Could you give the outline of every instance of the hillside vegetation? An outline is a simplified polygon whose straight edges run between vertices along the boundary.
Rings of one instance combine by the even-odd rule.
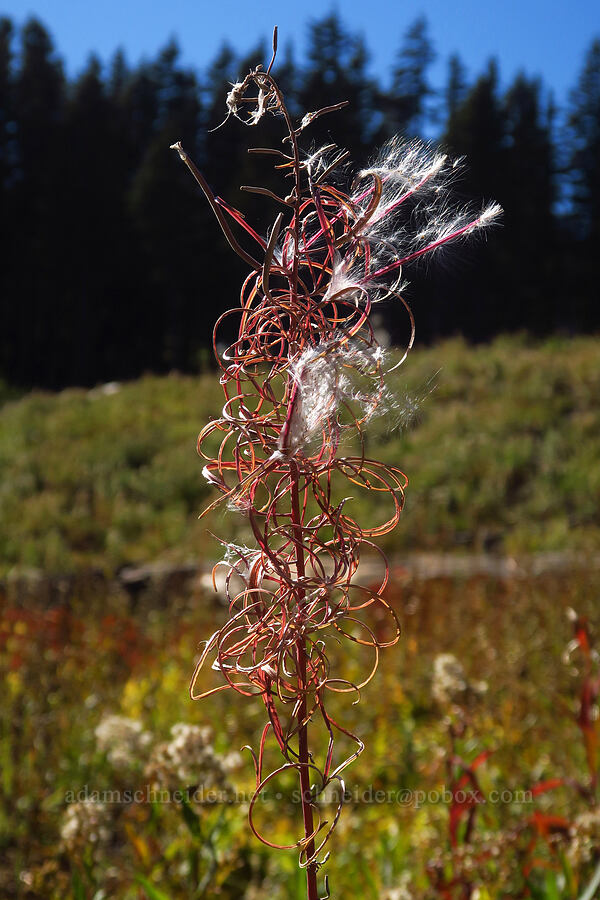
[[[514,336],[471,348],[458,339],[414,352],[388,382],[395,398],[367,430],[367,454],[399,464],[410,479],[401,527],[386,538],[388,552],[474,550],[520,553],[554,550],[592,551],[600,545],[600,338],[554,339],[539,345]],[[38,568],[57,572],[92,566],[113,571],[126,564],[216,558],[220,547],[206,532],[244,540],[244,521],[222,508],[198,523],[197,516],[215,493],[202,478],[202,464],[195,454],[195,435],[209,418],[219,415],[222,397],[216,373],[194,377],[174,374],[88,390],[70,389],[57,394],[35,393],[5,402],[0,411],[0,560],[3,574],[15,568]],[[355,499],[364,522],[370,518],[372,500]]]

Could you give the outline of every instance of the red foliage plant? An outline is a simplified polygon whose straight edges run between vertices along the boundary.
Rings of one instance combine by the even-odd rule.
[[[412,315],[400,292],[404,265],[490,223],[501,210],[494,204],[477,213],[450,207],[446,189],[456,170],[446,157],[420,142],[389,141],[372,165],[346,180],[348,153],[330,144],[306,155],[299,149],[299,136],[315,119],[345,104],[308,113],[295,125],[272,73],[277,35],[269,68],[256,67],[227,96],[227,114],[255,126],[266,113],[280,117],[285,125],[284,149],[253,149],[272,156],[291,183],[285,197],[262,188],[250,189],[276,199],[283,208],[264,238],[237,212],[214,194],[180,143],[173,145],[203,191],[231,247],[252,269],[242,285],[240,305],[221,316],[215,325],[214,346],[226,399],[221,418],[208,423],[199,436],[197,449],[206,461],[204,476],[223,493],[208,509],[225,500],[247,518],[257,544],[253,549],[228,544],[225,558],[229,619],[205,644],[190,686],[194,700],[228,688],[245,697],[260,696],[268,716],[257,753],[253,751],[257,789],[249,808],[251,830],[268,846],[300,851],[300,865],[306,869],[308,900],[317,898],[316,873],[327,857],[324,851],[344,804],[342,772],[363,750],[362,740],[329,715],[326,700],[333,693],[359,693],[376,671],[380,649],[398,642],[399,622],[383,595],[390,572],[373,539],[392,530],[399,520],[407,481],[401,470],[365,456],[363,430],[370,417],[390,406],[384,378],[391,367],[375,336],[370,317],[374,302],[396,297],[407,313],[412,333],[403,360],[415,337]],[[256,800],[275,777],[290,771],[299,775],[304,835],[287,847],[280,847],[258,832],[254,817]],[[328,647],[342,638],[372,650],[374,664],[359,684],[332,675]],[[363,528],[350,514],[341,484],[378,493],[391,503],[383,524]],[[356,580],[362,548],[378,553],[383,562],[381,583],[364,587]],[[341,798],[330,823],[319,820],[318,801],[332,784]],[[270,732],[283,756],[283,765],[268,774],[263,773],[264,748]],[[319,764],[309,750],[308,731],[321,723],[328,746]],[[211,690],[198,690],[200,673],[208,657],[225,682]],[[368,624],[368,611],[376,606],[389,618],[391,629],[383,635]],[[237,340],[220,351],[220,327],[234,317],[238,320]],[[345,759],[334,762],[334,741],[341,733],[355,748]],[[256,243],[256,257],[239,245],[230,223],[242,228]],[[214,456],[206,448],[215,438],[219,447]]]

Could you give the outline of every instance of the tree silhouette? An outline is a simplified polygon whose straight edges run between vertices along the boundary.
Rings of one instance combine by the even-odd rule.
[[[423,16],[419,16],[408,29],[398,54],[396,65],[394,69],[388,117],[392,133],[401,133],[407,136],[421,135],[427,118],[427,101],[434,93],[427,79],[427,72],[436,55],[429,36],[427,19]]]
[[[247,153],[246,127],[232,116],[219,128],[226,116],[225,98],[233,82],[271,55],[264,41],[242,59],[226,44],[199,74],[182,66],[176,44],[172,40],[154,58],[130,67],[122,50],[115,53],[106,68],[93,56],[79,77],[67,81],[45,26],[33,18],[17,31],[8,18],[0,19],[0,296],[0,377],[20,386],[56,387],[133,377],[145,371],[194,370],[207,354],[214,317],[230,306],[244,272],[243,263],[232,262],[225,240],[215,234],[205,205],[168,148],[181,138],[218,196],[236,208],[263,234],[281,204],[268,198],[240,192],[240,184],[265,186],[285,197],[289,180],[273,167],[273,158]],[[566,110],[557,112],[542,82],[519,74],[502,94],[495,62],[469,84],[459,57],[450,57],[444,91],[436,95],[427,78],[434,53],[423,16],[413,21],[400,45],[389,89],[368,77],[368,49],[335,12],[309,24],[307,59],[296,62],[290,46],[278,57],[277,72],[295,117],[349,100],[333,119],[327,114],[313,123],[311,137],[315,144],[330,143],[330,127],[357,167],[364,165],[376,145],[398,131],[409,138],[442,117],[440,139],[453,157],[466,156],[467,167],[455,186],[467,202],[477,196],[497,199],[505,208],[504,225],[484,247],[436,257],[426,280],[414,269],[406,297],[418,297],[420,341],[459,331],[471,339],[484,340],[503,330],[526,328],[534,333],[599,328],[600,314],[594,298],[595,253],[600,234],[600,39],[591,43]],[[276,147],[282,136],[278,119],[271,116],[257,143]],[[399,342],[404,336],[396,305],[382,308],[388,329]],[[556,123],[566,111],[566,126],[559,131]],[[243,245],[245,233],[232,221]]]
[[[57,223],[57,213],[69,188],[61,179],[66,93],[66,87],[62,65],[56,57],[48,32],[38,20],[30,19],[22,30],[18,70],[15,82],[15,121],[18,155],[14,172],[14,216],[7,257],[12,261],[9,285],[13,335],[4,366],[13,381],[26,383],[33,377],[41,383],[52,385],[59,384],[63,378],[55,366],[54,343],[59,337],[63,267],[59,260],[62,253],[63,243]]]
[[[466,158],[467,167],[457,187],[464,195],[466,201],[478,196],[495,199],[504,206],[507,172],[506,117],[498,86],[499,79],[497,62],[491,60],[485,73],[478,78],[447,121],[443,141],[453,156]],[[441,272],[433,281],[435,292],[431,300],[435,313],[438,335],[456,329],[457,318],[461,323],[460,330],[470,338],[478,340],[490,337],[496,330],[495,317],[507,323],[506,327],[519,327],[518,302],[511,294],[510,263],[506,241],[506,228],[494,235],[494,243],[478,249],[476,259],[471,257],[467,268],[461,272],[459,285],[452,272]],[[454,256],[454,265],[458,266],[461,258]]]
[[[535,332],[547,332],[549,322],[554,320],[556,307],[560,302],[560,293],[557,289],[556,254],[556,228],[552,210],[556,199],[554,154],[551,139],[553,112],[551,101],[543,103],[541,83],[519,74],[504,97],[504,110],[506,125],[506,176],[504,180],[502,201],[505,212],[504,237],[512,259],[519,262],[512,267],[511,296],[519,298],[514,310],[514,327],[521,326]]]
[[[160,54],[154,69],[157,104],[153,135],[147,145],[128,192],[128,209],[139,245],[146,288],[143,320],[139,323],[135,340],[137,356],[144,353],[143,347],[152,348],[153,358],[145,364],[158,371],[173,368],[187,369],[194,366],[199,344],[206,338],[202,333],[202,305],[205,300],[202,270],[198,264],[197,251],[201,243],[206,214],[188,180],[176,168],[168,148],[177,139],[184,140],[192,153],[197,154],[201,112],[198,87],[194,73],[177,67],[178,47],[171,42]]]
[[[449,58],[448,65],[448,73],[447,82],[444,94],[445,100],[445,112],[447,123],[446,129],[451,132],[454,126],[452,122],[453,117],[464,101],[467,94],[468,88],[466,73],[465,68],[458,54],[454,54]]]
[[[595,39],[591,45],[586,56],[584,66],[576,86],[571,95],[569,123],[571,134],[572,151],[570,161],[570,169],[573,197],[574,227],[578,236],[597,243],[600,233],[600,39]]]
[[[569,223],[573,244],[570,248],[568,264],[569,283],[573,296],[570,321],[571,328],[598,328],[598,318],[590,301],[596,291],[595,256],[600,238],[600,38],[592,42],[586,55],[581,73],[570,98],[567,145],[570,149],[568,161],[568,179],[572,203],[572,211]]]
[[[309,28],[308,65],[302,75],[302,81],[299,92],[299,105],[303,112],[312,112],[347,100],[348,104],[342,115],[337,115],[335,129],[336,143],[351,153],[352,157],[358,164],[364,162],[376,122],[374,116],[374,104],[375,88],[368,78],[366,70],[368,55],[362,38],[353,35],[345,29],[338,14],[334,12],[321,20],[311,23]],[[326,115],[311,125],[311,139],[316,146],[331,142],[330,124]]]

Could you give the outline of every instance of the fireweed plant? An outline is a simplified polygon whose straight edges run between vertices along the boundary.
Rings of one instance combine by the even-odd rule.
[[[299,148],[299,136],[315,119],[346,104],[309,112],[295,125],[271,72],[277,48],[275,30],[273,56],[266,71],[259,66],[233,86],[227,97],[227,115],[254,126],[268,113],[282,119],[286,133],[281,148],[256,148],[249,152],[270,154],[289,183],[283,197],[263,188],[245,188],[275,198],[283,207],[264,238],[239,213],[214,194],[179,142],[173,145],[204,193],[232,249],[251,267],[241,289],[240,306],[221,315],[214,329],[214,348],[225,398],[222,417],[207,424],[198,437],[198,452],[206,461],[203,474],[222,494],[202,515],[224,501],[247,518],[256,543],[253,548],[227,544],[223,565],[230,619],[205,642],[190,686],[193,700],[230,688],[245,698],[260,697],[268,717],[257,751],[252,750],[257,786],[249,807],[249,827],[270,848],[299,850],[299,865],[306,870],[308,900],[317,899],[317,871],[330,855],[324,850],[339,818],[345,791],[342,772],[364,750],[363,740],[331,716],[327,706],[332,694],[352,694],[356,700],[377,669],[380,650],[399,641],[399,619],[384,597],[390,569],[373,539],[392,530],[400,518],[407,479],[400,469],[365,456],[364,427],[375,413],[389,410],[392,399],[384,383],[390,366],[369,319],[375,302],[396,297],[407,313],[411,335],[402,363],[415,338],[412,313],[400,293],[405,265],[491,223],[501,210],[493,203],[477,214],[450,206],[447,188],[457,169],[446,157],[418,141],[389,140],[373,164],[348,179],[348,153],[331,144],[306,154]],[[272,781],[286,773],[298,773],[304,833],[290,845],[275,844],[255,823],[256,803]],[[329,650],[343,639],[372,652],[372,666],[355,684],[331,672]],[[342,483],[350,490],[376,491],[390,503],[382,524],[364,528],[352,517]],[[357,579],[361,551],[365,548],[382,559],[380,583],[363,587]],[[209,659],[224,683],[205,691],[198,687],[201,670]],[[264,772],[266,739],[274,740],[284,760],[274,771]],[[325,737],[323,759],[309,749],[309,726],[314,735],[319,724]],[[334,792],[337,802],[329,821],[321,821],[318,802]],[[237,339],[221,350],[221,327],[237,319]],[[232,222],[254,240],[254,254],[247,252],[234,236]],[[340,760],[333,753],[338,736],[351,741],[351,752]],[[207,448],[216,438],[218,449],[213,456]]]

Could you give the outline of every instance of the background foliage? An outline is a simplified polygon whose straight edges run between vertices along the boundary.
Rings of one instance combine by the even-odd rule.
[[[392,400],[382,416],[371,421],[366,436],[368,453],[405,469],[410,479],[401,528],[385,538],[387,552],[469,550],[517,553],[560,551],[594,552],[600,544],[600,459],[597,452],[600,436],[597,398],[600,392],[599,343],[597,338],[550,339],[541,344],[516,336],[471,349],[460,338],[417,351],[388,381]],[[122,385],[114,383],[93,390],[71,389],[55,394],[36,392],[0,407],[0,575],[18,567],[61,573],[94,566],[110,573],[126,565],[219,558],[221,547],[207,535],[207,528],[225,538],[252,541],[245,519],[217,510],[200,523],[196,518],[213,495],[201,474],[202,463],[195,453],[195,438],[200,425],[221,412],[213,374],[202,376],[150,376]],[[357,491],[352,504],[363,522],[381,515],[369,493]]]
[[[271,164],[246,155],[247,140],[273,146],[282,140],[275,121],[252,133],[233,121],[218,131],[209,131],[222,121],[227,84],[266,57],[263,45],[241,60],[227,45],[199,72],[181,67],[176,44],[169,43],[158,56],[131,69],[121,51],[105,66],[94,57],[80,76],[70,81],[42,23],[31,19],[17,34],[8,18],[0,22],[0,237],[3,254],[0,269],[0,375],[17,385],[56,388],[138,376],[147,371],[196,371],[208,360],[211,329],[217,313],[229,307],[239,288],[241,273],[191,181],[168,147],[180,138],[216,191],[264,229],[274,216],[268,200],[239,194],[239,183],[271,184]],[[445,91],[435,94],[428,81],[428,67],[434,56],[425,19],[416,19],[399,48],[393,78],[388,86],[366,77],[367,47],[333,14],[311,24],[307,58],[298,62],[291,48],[279,59],[278,76],[293,109],[305,111],[347,99],[351,105],[330,124],[326,118],[313,125],[315,141],[328,141],[330,126],[338,142],[350,149],[357,165],[365,164],[373,148],[395,133],[436,135],[454,156],[466,155],[469,170],[456,189],[466,198],[494,198],[505,208],[504,227],[487,244],[434,269],[425,279],[417,272],[407,298],[415,297],[420,341],[460,332],[469,339],[484,340],[502,331],[526,328],[536,334],[595,330],[600,322],[592,278],[600,225],[600,40],[592,40],[566,110],[556,110],[548,87],[521,74],[504,89],[494,60],[473,82],[467,80],[459,57],[450,60]],[[393,304],[382,311],[393,340],[402,341],[400,311]]]
[[[239,183],[270,184],[274,174],[244,151],[253,134],[232,121],[218,131],[227,84],[266,56],[265,46],[241,59],[227,45],[199,71],[184,69],[173,44],[135,68],[118,52],[107,67],[93,57],[80,77],[70,80],[43,24],[31,19],[19,32],[6,18],[0,21],[0,787],[0,895],[9,898],[172,900],[181,897],[302,898],[305,884],[294,857],[267,853],[247,834],[243,804],[208,807],[130,802],[80,809],[67,792],[145,789],[152,780],[147,761],[178,722],[213,725],[215,759],[256,738],[264,724],[258,707],[243,716],[226,694],[192,708],[185,692],[199,641],[223,620],[223,608],[188,561],[213,561],[220,551],[196,517],[210,495],[193,449],[198,428],[220,409],[214,374],[208,374],[212,323],[235,299],[242,274],[169,144],[181,138],[217,192],[264,229],[273,217],[268,200],[239,195]],[[433,92],[427,74],[434,53],[423,18],[406,33],[390,84],[365,78],[368,50],[335,13],[312,24],[307,57],[299,62],[291,49],[280,57],[277,73],[297,112],[348,99],[331,130],[360,165],[390,134],[433,135],[470,166],[455,189],[466,198],[491,197],[504,205],[506,226],[487,243],[415,275],[407,296],[414,301],[420,347],[389,384],[396,400],[367,432],[368,452],[405,468],[411,479],[401,527],[385,548],[394,561],[389,596],[405,629],[398,651],[384,655],[376,683],[350,714],[369,735],[366,752],[350,771],[351,789],[440,791],[474,767],[484,796],[506,789],[510,801],[483,804],[469,840],[461,811],[449,803],[356,803],[345,810],[330,865],[334,896],[378,898],[526,897],[577,900],[600,870],[600,819],[597,802],[599,664],[584,627],[564,655],[572,630],[564,614],[569,606],[597,621],[600,473],[599,342],[586,335],[600,327],[594,274],[600,226],[600,40],[592,41],[566,109],[556,109],[547,86],[521,75],[505,86],[495,63],[469,81],[457,55],[450,60],[444,92]],[[400,556],[406,551],[462,550],[513,553],[572,551],[578,567],[541,573],[489,569],[428,577]],[[95,728],[117,713],[145,738],[120,765],[100,745]],[[432,678],[440,653],[455,654],[466,680],[459,702],[440,703]],[[279,803],[270,813],[274,833],[284,838],[298,814],[293,804]],[[402,316],[384,306],[378,324],[400,343]],[[127,568],[151,561],[169,575],[127,581]],[[238,791],[252,787],[249,760],[230,775]],[[433,887],[432,862],[457,882],[445,893]],[[219,534],[244,541],[233,518],[219,512]],[[276,146],[281,136],[270,120],[255,141]],[[205,754],[190,758],[195,784],[206,779]],[[339,659],[346,678],[358,678],[361,658]],[[450,816],[458,816],[460,845],[451,852]],[[327,119],[314,125],[317,140],[329,141]],[[368,500],[356,500],[365,522],[373,512]],[[448,723],[464,729],[451,749]],[[540,788],[526,804],[514,792]],[[191,786],[182,773],[169,786]]]
[[[465,897],[579,900],[598,862],[600,816],[576,785],[587,781],[586,753],[577,722],[585,664],[580,652],[562,657],[573,630],[565,614],[567,605],[594,616],[599,572],[581,572],[577,576],[420,578],[397,568],[389,596],[402,621],[403,638],[398,648],[383,655],[378,675],[356,707],[345,697],[339,703],[345,722],[366,736],[366,751],[348,771],[346,783],[354,800],[344,808],[327,867],[334,897],[359,896],[368,900],[458,900]],[[8,900],[174,900],[196,898],[303,900],[306,886],[295,855],[266,851],[246,828],[247,801],[183,805],[174,792],[161,802],[153,801],[151,756],[177,722],[212,727],[216,758],[259,738],[265,719],[257,704],[248,706],[240,717],[238,698],[223,693],[202,704],[191,704],[185,690],[200,638],[222,623],[225,613],[218,600],[196,584],[195,590],[171,593],[166,607],[148,593],[139,594],[134,606],[127,594],[89,590],[66,595],[51,607],[4,597],[0,605],[0,894]],[[440,794],[451,789],[455,763],[448,731],[450,720],[465,726],[453,749],[468,767],[484,754],[476,773],[483,798],[470,839],[465,836],[465,817],[459,818],[458,845],[452,853],[448,822],[455,806]],[[166,764],[157,790],[193,791],[212,784],[204,753],[195,752]],[[298,830],[298,807],[286,792],[277,800],[266,798],[259,812],[274,838],[284,841]],[[114,714],[126,717],[140,740],[101,743],[96,729]],[[449,652],[462,661],[457,684],[435,681],[436,659]],[[240,795],[252,791],[254,772],[245,753],[228,779]],[[356,681],[364,671],[364,658],[340,652],[334,667]],[[427,871],[441,860],[447,877],[460,873],[452,891],[437,890]],[[536,821],[552,824],[553,832],[537,834]],[[555,781],[554,788],[524,793]],[[597,740],[598,722],[589,725]]]

